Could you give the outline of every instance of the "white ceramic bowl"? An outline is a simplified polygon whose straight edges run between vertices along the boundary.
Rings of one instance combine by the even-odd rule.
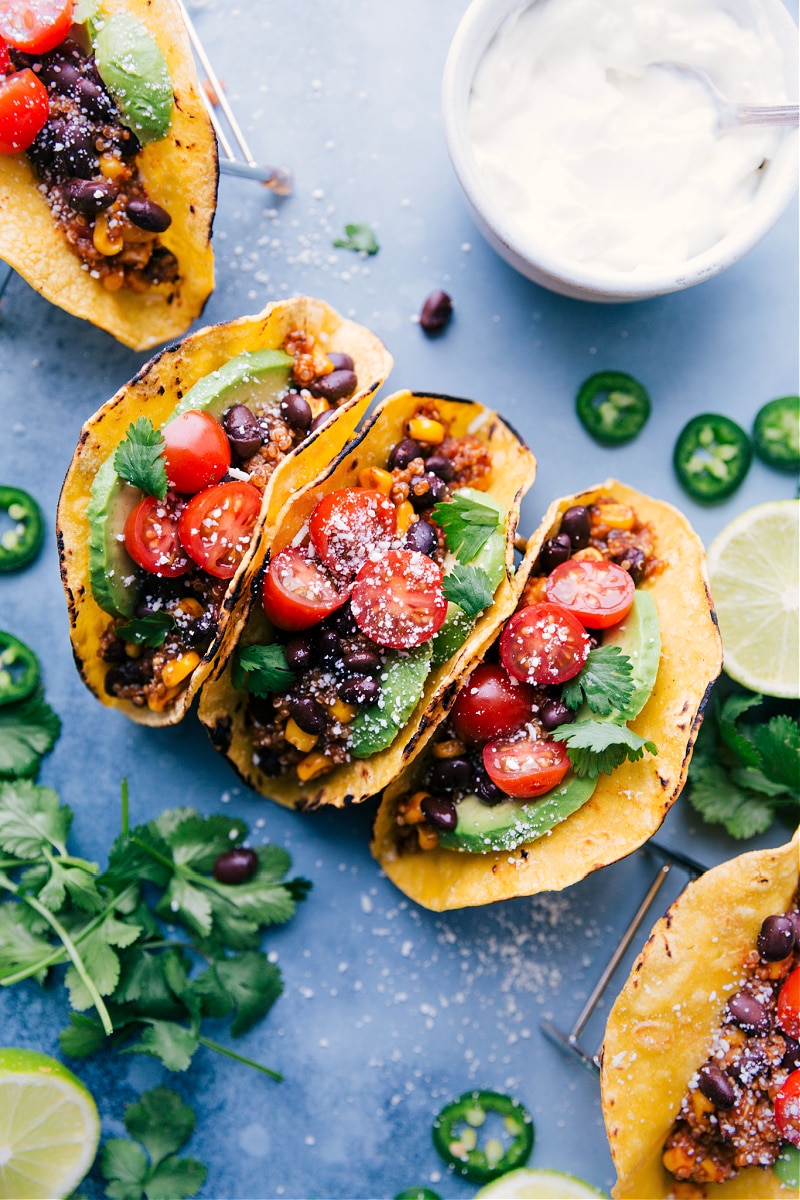
[[[468,126],[468,111],[471,87],[480,59],[505,18],[525,4],[525,0],[473,0],[458,26],[448,54],[443,78],[442,97],[445,133],[451,160],[475,221],[489,244],[512,266],[529,279],[557,293],[579,299],[613,303],[643,299],[688,288],[714,276],[737,261],[767,233],[789,205],[798,187],[798,130],[785,130],[777,154],[767,170],[748,212],[726,236],[708,250],[673,268],[661,266],[646,271],[639,269],[634,277],[624,272],[572,262],[550,251],[545,241],[510,221],[496,195],[484,184],[472,151]],[[759,7],[782,48],[788,92],[796,100],[798,84],[797,28],[781,0],[758,0]]]

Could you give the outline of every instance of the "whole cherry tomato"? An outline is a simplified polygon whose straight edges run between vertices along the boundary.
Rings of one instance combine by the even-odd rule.
[[[517,679],[541,686],[562,683],[575,676],[582,668],[590,649],[589,636],[575,616],[561,605],[543,602],[524,607],[516,612],[507,623],[500,640],[500,654],[504,667]]]
[[[784,982],[778,997],[777,1008],[777,1022],[780,1029],[793,1038],[800,1040],[800,966],[797,966],[788,976]]]
[[[282,629],[293,631],[306,629],[318,623],[345,603],[349,594],[347,590],[340,591],[324,567],[307,548],[288,547],[271,559],[262,584],[262,605],[267,616],[272,623]]]
[[[164,578],[174,578],[185,574],[190,568],[191,562],[182,545],[179,533],[179,522],[184,506],[182,499],[174,493],[168,493],[164,501],[151,496],[144,497],[130,513],[126,521],[124,533],[126,550],[132,559],[147,572]]]
[[[215,418],[206,412],[190,410],[168,423],[162,430],[165,444],[164,451],[169,487],[183,494],[193,494],[220,481],[226,474],[231,462],[230,443],[223,427]]]
[[[49,101],[47,91],[34,72],[26,68],[10,75],[0,76],[0,154],[10,155],[27,150],[45,124],[49,114]]]
[[[615,562],[571,559],[558,565],[546,579],[545,592],[549,601],[566,607],[586,628],[604,628],[618,623],[626,616],[632,605],[635,591],[632,576]]]
[[[781,1137],[796,1147],[800,1147],[800,1068],[790,1073],[775,1098],[775,1114],[778,1131]]]
[[[206,488],[192,497],[181,514],[179,529],[181,542],[193,561],[214,577],[224,579],[232,578],[249,547],[261,507],[261,494],[255,486],[243,481],[233,481]]]
[[[442,569],[430,558],[421,552],[406,550],[390,550],[378,562],[368,562],[361,568],[352,587],[351,600],[352,612],[357,625],[365,635],[379,645],[397,649],[409,649],[429,641],[446,619],[448,603],[444,595]]]
[[[513,677],[500,665],[483,663],[477,666],[459,692],[451,712],[451,718],[459,738],[469,744],[481,744],[522,728],[531,717],[536,693],[533,688]]]
[[[568,755],[563,744],[543,739],[519,738],[499,738],[484,746],[483,759],[486,770],[496,786],[511,797],[527,799],[536,797],[553,789],[562,781],[570,766]]]
[[[19,50],[35,55],[44,54],[58,46],[66,37],[72,23],[74,0],[0,0],[0,34],[8,44]]]
[[[389,498],[376,490],[365,488],[346,488],[331,493],[323,498],[314,509],[309,524],[310,539],[319,557],[328,569],[353,576],[369,558],[384,553],[389,549],[396,534],[397,522],[397,510]]]

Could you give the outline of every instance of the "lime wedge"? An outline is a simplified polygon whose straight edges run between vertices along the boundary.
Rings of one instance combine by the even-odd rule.
[[[712,543],[707,554],[711,591],[722,637],[725,673],[747,688],[770,696],[792,698],[800,697],[800,609],[798,598],[800,587],[800,501],[789,500],[766,503],[747,510],[725,527]]]
[[[94,1160],[100,1134],[100,1121],[94,1100],[82,1083],[60,1063],[44,1054],[22,1049],[0,1048],[0,1200],[51,1200],[69,1195],[89,1170]]]
[[[475,1200],[482,1198],[489,1200],[595,1200],[606,1195],[577,1177],[554,1170],[522,1168],[513,1171],[495,1180],[479,1190],[475,1196]]]

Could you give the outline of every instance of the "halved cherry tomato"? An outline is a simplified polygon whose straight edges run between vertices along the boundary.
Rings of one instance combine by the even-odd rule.
[[[497,787],[511,797],[526,799],[536,797],[555,788],[565,776],[570,765],[566,749],[563,744],[543,739],[519,738],[501,738],[490,742],[483,748],[483,761],[488,774]]]
[[[10,60],[6,43],[0,38],[0,75],[4,75],[8,73],[11,68]]]
[[[0,154],[14,154],[28,149],[46,122],[49,114],[49,102],[47,90],[34,73],[28,68],[0,78]]]
[[[790,1073],[775,1098],[775,1115],[778,1131],[781,1137],[796,1147],[800,1147],[800,1068]]]
[[[618,623],[628,614],[633,602],[635,586],[630,574],[614,562],[571,559],[558,565],[545,580],[545,591],[547,599],[568,609],[588,628],[604,628]]]
[[[160,577],[173,578],[183,575],[190,569],[191,562],[182,545],[179,535],[179,522],[185,505],[179,496],[168,492],[164,501],[151,496],[145,497],[130,513],[126,521],[124,533],[126,550],[133,560],[145,570]]]
[[[66,38],[72,23],[74,0],[0,0],[0,33],[7,43],[19,50],[32,54],[43,54],[55,48]]]
[[[193,496],[181,515],[179,529],[182,543],[190,557],[207,572],[217,578],[226,579],[232,578],[249,546],[261,506],[261,494],[255,486],[247,482],[233,481],[207,488]]]
[[[382,554],[389,549],[397,530],[397,510],[389,498],[377,490],[365,488],[347,488],[330,493],[316,505],[309,522],[310,539],[321,560],[329,569],[354,575],[368,559],[376,554]]]
[[[506,625],[500,640],[500,654],[504,667],[517,679],[540,686],[563,683],[576,675],[582,668],[590,650],[590,637],[573,614],[560,605],[543,602],[525,607],[513,615]]]
[[[190,410],[166,424],[162,431],[165,444],[164,451],[169,487],[183,494],[193,494],[220,481],[226,473],[231,463],[230,443],[223,427],[214,417],[205,412]]]
[[[777,1020],[779,1028],[791,1037],[800,1040],[800,967],[796,967],[789,975],[784,982],[778,997],[777,1008]]]
[[[359,572],[352,589],[351,602],[353,616],[358,626],[365,635],[379,645],[397,649],[409,649],[428,641],[443,624],[446,617],[448,604],[442,589],[443,577],[439,566],[424,553],[407,550],[390,550],[378,562],[367,562]]]
[[[474,670],[459,692],[450,715],[459,738],[470,744],[480,744],[521,729],[531,717],[536,693],[533,688],[513,677],[500,665],[482,663]]]
[[[288,547],[271,559],[262,585],[262,605],[267,616],[272,623],[282,629],[293,631],[306,629],[318,623],[345,603],[348,597],[348,591],[339,591],[328,573],[307,548]]]

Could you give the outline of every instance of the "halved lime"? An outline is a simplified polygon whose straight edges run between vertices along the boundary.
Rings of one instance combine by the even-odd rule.
[[[0,1200],[51,1200],[69,1195],[89,1170],[94,1160],[100,1134],[100,1121],[94,1100],[82,1083],[59,1062],[43,1054],[23,1049],[0,1048]]]
[[[542,1200],[595,1200],[606,1195],[579,1178],[559,1171],[544,1169],[520,1168],[500,1177],[479,1190],[475,1196],[475,1200]]]
[[[722,636],[725,672],[748,689],[774,697],[797,698],[800,694],[800,500],[769,502],[749,509],[726,526],[709,547],[708,558],[710,585]]]

